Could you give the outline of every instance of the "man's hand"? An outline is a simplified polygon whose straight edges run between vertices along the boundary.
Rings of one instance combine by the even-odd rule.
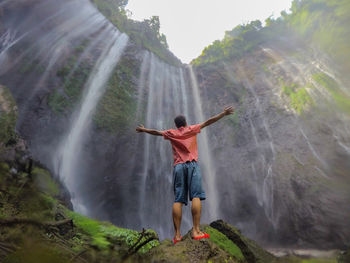
[[[140,132],[144,132],[145,130],[144,125],[141,124],[137,126],[139,127],[136,128],[136,131],[140,133]]]
[[[234,113],[234,109],[235,110],[233,106],[227,106],[229,107],[225,107],[224,111],[223,111],[225,115],[229,115]]]

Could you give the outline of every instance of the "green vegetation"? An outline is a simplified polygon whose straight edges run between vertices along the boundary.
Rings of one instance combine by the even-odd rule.
[[[319,84],[323,86],[331,95],[336,104],[340,110],[349,115],[350,115],[350,96],[340,89],[339,86],[335,80],[329,76],[321,72],[313,75],[313,79]]]
[[[55,181],[52,178],[50,172],[45,169],[39,167],[35,167],[32,171],[32,177],[33,177],[38,188],[45,193],[46,193],[50,196],[54,197],[59,195],[59,184]]]
[[[347,0],[294,0],[291,9],[292,13],[286,17],[286,23],[305,40],[312,43],[317,46],[338,62],[345,72],[349,72],[350,68],[350,54],[349,50],[350,34],[350,28],[347,26],[350,22],[350,2]]]
[[[21,65],[19,69],[19,71],[21,74],[25,74],[33,72],[34,69],[37,73],[43,73],[45,69],[44,68],[40,63],[39,59],[31,60],[31,58],[28,54],[23,60]]]
[[[290,98],[290,105],[299,115],[303,113],[306,107],[309,106],[313,105],[314,103],[311,97],[308,93],[305,87],[303,88],[298,88],[296,84],[293,84],[289,86],[285,84],[283,84],[282,89],[283,93]],[[310,83],[308,88],[312,87]]]
[[[280,17],[276,19],[269,18],[265,20],[265,26],[263,27],[260,21],[256,20],[246,24],[238,26],[232,30],[226,32],[223,40],[217,40],[203,50],[202,54],[198,58],[194,59],[191,63],[197,66],[203,64],[242,58],[246,54],[255,50],[262,44],[268,41],[275,41],[281,38],[293,35],[298,36],[306,43],[310,43],[319,48],[339,63],[344,72],[350,72],[350,55],[348,42],[350,42],[350,27],[346,26],[350,23],[350,4],[348,0],[294,0],[290,9],[291,13],[282,12]]]
[[[126,131],[132,122],[135,115],[136,107],[135,97],[133,97],[137,86],[134,82],[135,76],[139,75],[138,61],[128,57],[123,57],[119,63],[108,84],[107,90],[98,105],[96,113],[94,117],[94,121],[98,128],[105,130],[112,133]]]
[[[111,244],[111,239],[116,238],[124,240],[129,247],[136,243],[140,236],[139,232],[132,230],[123,228],[119,228],[107,222],[102,222],[95,220],[89,218],[77,213],[67,210],[67,214],[72,218],[75,225],[80,229],[91,236],[92,240],[92,244],[96,246],[101,249],[106,249],[113,244]],[[141,253],[145,253],[153,247],[159,245],[159,241],[155,240],[150,242],[139,250]],[[156,236],[155,232],[151,230],[147,230],[148,234]],[[141,240],[141,243],[147,239],[144,236]],[[147,233],[145,236],[147,237]]]
[[[244,261],[244,257],[239,247],[235,244],[223,234],[217,230],[211,227],[206,227],[205,230],[210,236],[210,240],[220,247],[221,248],[240,261]]]
[[[182,63],[168,50],[168,46],[165,35],[159,32],[160,28],[160,22],[158,16],[154,16],[141,22],[135,21],[128,18],[128,12],[125,8],[128,2],[127,0],[92,0],[96,5],[99,10],[121,31],[126,33],[136,44],[145,48],[157,55],[161,59],[168,63],[168,64],[176,66]]]
[[[87,61],[81,61],[77,67],[78,58],[87,46],[89,42],[88,40],[84,40],[79,46],[75,48],[73,54],[62,67],[57,70],[56,75],[61,79],[63,83],[62,88],[53,90],[48,99],[48,104],[53,111],[57,114],[62,114],[68,109],[72,107],[80,98],[82,89],[87,80],[92,69],[92,65]]]
[[[1,143],[6,144],[11,141],[15,141],[16,139],[15,127],[16,123],[17,115],[16,105],[14,100],[10,92],[6,87],[0,86],[0,152],[1,150]]]
[[[246,54],[251,51],[264,41],[260,33],[262,26],[261,22],[258,20],[249,23],[245,25],[240,25],[230,31],[226,31],[224,39],[222,41],[216,40],[209,46],[205,48],[200,56],[192,61],[191,64],[197,65],[216,62],[224,60],[223,61],[231,59],[238,59]]]
[[[47,262],[54,263],[63,263],[68,262],[65,260],[70,260],[63,254],[65,253],[60,253],[60,250],[54,247],[51,248],[47,246],[43,246],[42,244],[38,243],[33,245],[28,243],[23,248],[19,249],[4,259],[3,263],[19,263],[23,262],[30,263]]]
[[[152,248],[159,245],[157,234],[151,230],[146,230],[142,233],[132,230],[117,227],[109,223],[97,221],[68,210],[56,197],[59,193],[59,185],[51,178],[50,174],[46,169],[34,165],[31,175],[21,169],[17,175],[11,174],[9,164],[0,161],[0,248],[6,243],[7,250],[0,249],[0,253],[1,262],[51,262],[69,262],[73,258],[79,258],[78,262],[109,262],[113,259],[118,261],[122,258],[129,257],[138,257],[146,253]],[[30,222],[24,221],[18,224],[4,224],[3,222],[15,220],[31,220]],[[57,226],[48,226],[57,222],[67,222]],[[144,242],[146,243],[136,250],[135,247]],[[69,219],[72,219],[74,226]]]

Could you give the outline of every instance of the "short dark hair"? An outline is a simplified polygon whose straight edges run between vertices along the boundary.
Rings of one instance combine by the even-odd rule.
[[[175,117],[174,121],[177,128],[184,127],[187,125],[185,116],[181,115],[177,115],[179,116]]]

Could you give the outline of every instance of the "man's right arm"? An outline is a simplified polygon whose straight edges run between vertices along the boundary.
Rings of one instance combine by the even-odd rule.
[[[158,136],[162,136],[164,134],[160,131],[152,129],[148,129],[143,126],[144,125],[139,125],[136,129],[136,131],[140,133],[140,132],[144,132],[148,133],[152,135]]]
[[[229,106],[224,109],[224,111],[217,115],[210,118],[206,121],[199,125],[202,130],[203,128],[212,124],[224,117],[224,116],[229,115],[234,113],[234,109],[233,106]]]

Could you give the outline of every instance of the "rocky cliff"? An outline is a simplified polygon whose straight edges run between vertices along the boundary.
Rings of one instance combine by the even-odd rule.
[[[170,216],[171,190],[171,147],[160,139],[137,135],[133,130],[139,122],[156,129],[167,129],[173,127],[172,118],[181,113],[187,114],[189,123],[197,123],[222,110],[224,105],[233,104],[236,108],[235,115],[202,132],[200,136],[200,156],[205,186],[210,197],[204,207],[203,218],[206,223],[220,218],[239,227],[243,233],[267,246],[273,245],[327,248],[342,248],[347,247],[350,234],[348,204],[350,200],[349,161],[349,85],[347,61],[340,55],[326,50],[328,38],[315,44],[324,28],[315,28],[324,14],[340,27],[348,17],[347,13],[338,11],[346,4],[329,2],[326,10],[323,4],[309,7],[306,1],[295,1],[292,14],[267,23],[266,28],[256,22],[228,33],[221,47],[214,46],[219,53],[206,49],[201,57],[193,61],[193,68],[181,64],[163,49],[151,50],[145,39],[138,40],[135,32],[124,48],[106,84],[106,88],[95,109],[87,114],[91,117],[77,137],[81,141],[70,153],[76,160],[66,176],[64,148],[81,113],[82,106],[91,82],[88,78],[101,71],[100,60],[106,61],[114,38],[117,45],[121,33],[111,22],[114,16],[105,14],[111,21],[107,21],[89,1],[13,1],[7,5],[1,5],[0,18],[0,82],[10,89],[18,105],[19,115],[16,128],[28,143],[32,156],[46,166],[67,187],[76,210],[99,219],[109,220],[120,226],[136,228],[154,228],[163,239],[171,230]],[[348,35],[331,32],[339,40],[336,45],[347,57],[348,49],[343,47]],[[304,31],[301,27],[305,10],[316,15]],[[184,216],[184,229],[192,224],[188,210]]]

